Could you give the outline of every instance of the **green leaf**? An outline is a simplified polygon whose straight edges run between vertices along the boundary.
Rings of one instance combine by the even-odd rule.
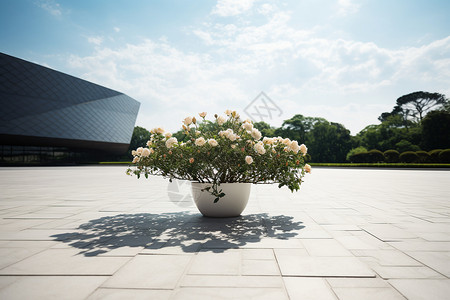
[[[224,197],[225,196],[225,192],[224,194],[223,192],[219,194],[218,197]]]
[[[218,202],[220,198],[218,196],[216,199],[215,197],[214,203],[217,203]]]

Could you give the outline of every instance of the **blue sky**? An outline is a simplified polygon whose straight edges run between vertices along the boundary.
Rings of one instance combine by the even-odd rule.
[[[377,117],[383,112],[391,110],[397,98],[405,94],[420,90],[450,94],[450,1],[426,0],[300,0],[272,1],[258,0],[178,1],[172,0],[160,1],[98,0],[94,1],[30,0],[1,0],[0,5],[0,52],[38,63],[125,93],[142,103],[137,125],[150,129],[160,125],[171,131],[178,130],[184,117],[203,111],[221,114],[226,109],[236,109],[245,118],[245,107],[249,113],[259,103],[251,101],[263,90],[282,112],[264,120],[274,126],[298,113],[306,116],[323,117],[330,121],[342,123],[355,134],[368,125],[378,123]]]

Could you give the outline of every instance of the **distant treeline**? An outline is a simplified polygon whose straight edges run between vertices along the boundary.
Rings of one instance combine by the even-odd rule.
[[[379,118],[381,124],[368,126],[353,137],[343,124],[331,122],[323,118],[315,117],[307,117],[297,114],[283,122],[281,127],[273,127],[264,122],[257,122],[253,125],[260,130],[263,136],[271,137],[276,136],[286,137],[307,145],[310,161],[318,163],[369,162],[429,162],[450,163],[449,157],[450,141],[450,106],[449,101],[444,95],[437,93],[415,92],[398,98],[392,111],[382,113]],[[130,150],[145,145],[150,136],[148,130],[136,126],[130,146]],[[186,139],[181,129],[173,135],[180,141]]]

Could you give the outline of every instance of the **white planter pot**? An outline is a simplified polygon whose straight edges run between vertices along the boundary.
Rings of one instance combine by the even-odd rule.
[[[210,217],[234,217],[239,216],[246,207],[250,193],[251,183],[221,183],[218,188],[220,190],[226,195],[220,198],[219,202],[213,203],[216,197],[207,191],[203,191],[201,190],[213,184],[205,183],[191,182],[192,191],[192,195],[195,203],[200,212],[205,216]]]

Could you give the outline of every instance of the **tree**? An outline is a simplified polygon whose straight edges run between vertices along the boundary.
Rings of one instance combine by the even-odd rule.
[[[448,103],[448,99],[445,98],[445,95],[437,93],[432,93],[420,91],[419,92],[415,92],[402,96],[396,100],[397,106],[393,109],[396,111],[400,110],[405,117],[405,119],[410,119],[410,118],[416,122],[421,122],[425,116],[429,111],[444,107]]]
[[[442,110],[437,110],[428,113],[425,117],[422,122],[422,138],[423,148],[429,150],[441,148],[443,149],[450,148],[450,112]]]
[[[275,135],[286,137],[304,143],[307,141],[307,133],[313,129],[315,125],[319,123],[324,122],[329,123],[326,119],[322,118],[310,117],[305,117],[300,114],[296,114],[290,119],[284,121],[281,127],[275,130]]]
[[[326,121],[326,122],[321,121],[315,125],[309,134],[307,147],[309,147],[312,159],[315,162],[345,162],[347,153],[349,152],[352,147],[352,142],[351,140],[350,131],[341,124]]]
[[[254,127],[258,129],[262,134],[262,136],[267,137],[273,137],[275,134],[275,128],[270,126],[269,124],[263,121],[259,121],[261,122],[256,122],[254,123]]]
[[[147,142],[150,138],[150,132],[146,129],[142,127],[136,126],[133,131],[132,137],[130,143],[128,154],[131,155],[131,151],[137,149],[138,147],[142,147],[146,145]]]

